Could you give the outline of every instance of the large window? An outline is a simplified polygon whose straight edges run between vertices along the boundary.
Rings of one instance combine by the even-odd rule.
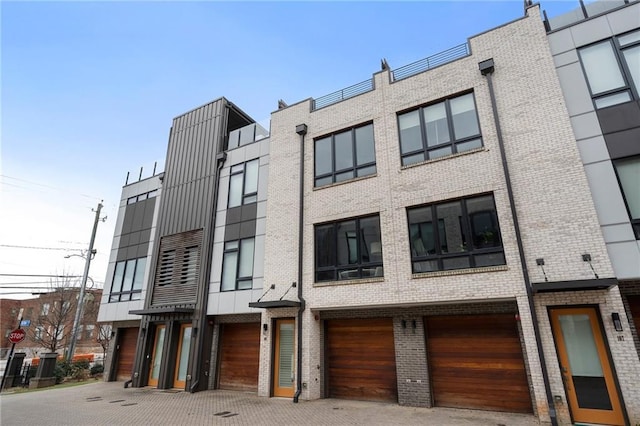
[[[579,49],[580,56],[596,108],[601,108],[626,102],[639,98],[640,88],[640,29],[630,33]]]
[[[482,142],[473,93],[469,93],[429,105],[407,112],[398,115],[402,161],[402,165],[408,165],[482,147]]]
[[[640,156],[635,157],[620,159],[613,162],[627,207],[636,238],[640,240]]]
[[[228,205],[229,208],[236,207],[246,204],[257,202],[258,177],[259,165],[259,160],[257,159],[248,162],[236,165],[231,167],[230,176],[230,181]]]
[[[146,263],[146,257],[116,262],[110,295],[109,302],[114,302],[136,300],[140,300]]]
[[[315,187],[326,185],[376,173],[375,149],[373,129],[373,124],[369,124],[357,127],[329,135],[315,140]]]
[[[494,200],[492,194],[410,208],[408,210],[409,235],[413,273],[491,266],[505,264],[505,260]]]
[[[221,291],[225,291],[251,289],[253,284],[254,251],[255,241],[253,237],[245,239],[225,242],[224,250],[221,286]]]
[[[383,276],[383,264],[379,215],[375,215],[325,224],[315,225],[315,282],[355,279]]]

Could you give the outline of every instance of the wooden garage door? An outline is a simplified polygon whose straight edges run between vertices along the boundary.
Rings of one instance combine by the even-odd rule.
[[[219,389],[250,391],[257,392],[258,386],[260,339],[260,323],[238,323],[234,324],[221,324],[221,334],[219,380]]]
[[[137,340],[139,329],[137,328],[120,328],[118,331],[117,362],[116,375],[116,380],[130,380],[132,376]]]
[[[531,400],[516,321],[513,313],[494,315],[447,316],[426,318],[428,358],[433,397],[435,406],[453,407],[528,413],[532,412]]]
[[[365,319],[331,320],[326,321],[326,342],[327,382],[328,396],[338,398],[381,401],[392,401],[397,402],[397,390],[395,356],[393,329],[392,319],[388,318],[380,319]]]
[[[632,318],[638,335],[640,335],[640,296],[629,296],[627,297],[631,313]]]

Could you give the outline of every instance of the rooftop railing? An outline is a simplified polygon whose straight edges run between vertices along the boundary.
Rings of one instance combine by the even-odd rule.
[[[390,72],[392,81],[396,81],[404,79],[433,68],[469,55],[469,47],[467,42],[444,51],[399,68]],[[374,86],[373,79],[369,79],[348,87],[318,98],[312,100],[312,110],[316,110],[342,101],[373,90]]]
[[[398,81],[412,76],[422,72],[458,59],[463,57],[469,55],[469,47],[467,42],[444,51],[396,69],[392,71],[392,81]]]
[[[313,100],[313,105],[312,109],[316,110],[341,101],[373,90],[373,79],[369,79],[332,93]]]

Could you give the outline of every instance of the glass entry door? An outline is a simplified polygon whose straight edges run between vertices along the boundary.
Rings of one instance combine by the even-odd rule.
[[[280,319],[276,321],[274,363],[273,395],[277,397],[293,397],[294,393],[294,340],[295,336],[294,323],[294,319]]]
[[[624,425],[624,418],[619,398],[613,377],[610,361],[605,347],[604,338],[600,328],[596,309],[592,307],[584,308],[558,308],[550,311],[554,337],[558,354],[564,386],[574,422],[602,423],[612,425]]]
[[[185,389],[186,381],[191,340],[192,328],[191,324],[182,324],[180,330],[180,337],[176,360],[174,383],[172,387]]]
[[[162,362],[163,349],[166,331],[166,325],[158,325],[156,328],[155,337],[153,347],[153,351],[150,366],[150,372],[149,376],[148,385],[158,387],[158,380],[160,372],[161,360]]]

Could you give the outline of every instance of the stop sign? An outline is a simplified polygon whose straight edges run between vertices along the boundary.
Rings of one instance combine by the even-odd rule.
[[[26,334],[24,330],[22,329],[14,329],[9,335],[9,341],[14,344],[21,342],[25,338]]]

